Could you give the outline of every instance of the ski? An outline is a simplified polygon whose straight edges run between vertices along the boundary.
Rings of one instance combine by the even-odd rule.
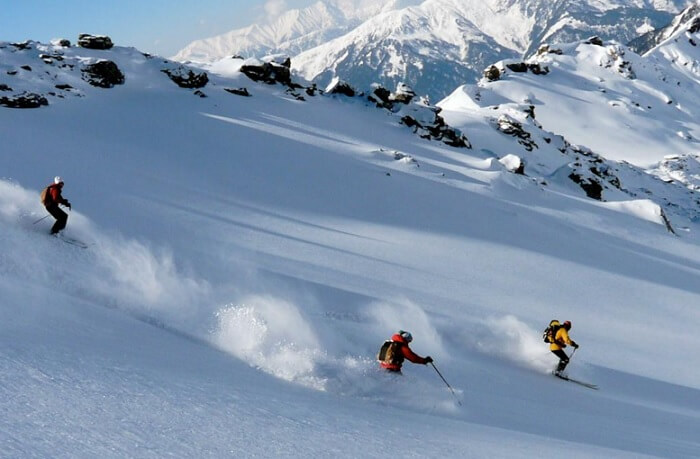
[[[553,375],[563,380],[571,382],[594,390],[598,390],[600,388],[596,385],[591,383],[584,382],[579,380],[573,379],[567,376],[556,374]]]
[[[72,238],[59,235],[57,238],[58,239],[68,244],[76,246],[81,248],[86,249],[90,246],[89,245],[79,240]]]

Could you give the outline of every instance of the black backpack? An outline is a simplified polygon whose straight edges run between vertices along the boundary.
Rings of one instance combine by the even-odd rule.
[[[559,329],[562,326],[558,320],[551,320],[548,327],[544,330],[543,335],[543,339],[545,343],[554,343],[555,341],[556,334]]]

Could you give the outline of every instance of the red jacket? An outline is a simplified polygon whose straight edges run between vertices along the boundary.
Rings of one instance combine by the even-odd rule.
[[[398,334],[394,334],[391,339],[394,342],[401,343],[401,357],[397,363],[380,362],[380,366],[385,369],[393,371],[400,371],[405,358],[414,363],[421,364],[426,364],[428,363],[426,359],[416,354],[412,351],[404,338]]]
[[[53,184],[48,187],[48,198],[49,205],[58,205],[56,204],[68,205],[68,201],[62,197],[61,191],[62,187],[60,184]]]

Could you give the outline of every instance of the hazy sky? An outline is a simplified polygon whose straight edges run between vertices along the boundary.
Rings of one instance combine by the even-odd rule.
[[[89,0],[0,0],[0,41],[22,41],[28,39],[45,42],[55,38],[66,38],[75,44],[79,33],[101,34],[110,36],[115,44],[121,46],[133,46],[142,51],[169,57],[194,40],[213,36],[263,20],[286,10],[312,4],[313,0]]]

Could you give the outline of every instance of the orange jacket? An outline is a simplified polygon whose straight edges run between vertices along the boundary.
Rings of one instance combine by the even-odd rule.
[[[413,352],[404,338],[399,334],[394,334],[391,339],[394,342],[401,343],[401,357],[397,363],[380,362],[380,366],[385,369],[395,371],[400,371],[405,358],[414,363],[421,364],[427,364],[427,360],[425,358],[418,355]]]
[[[568,345],[573,345],[574,341],[570,339],[567,329],[562,326],[556,331],[554,342],[550,344],[550,350],[554,351],[556,350],[560,350],[564,348]]]
[[[48,187],[48,193],[49,200],[48,198],[49,205],[55,205],[59,204],[68,205],[68,201],[64,198],[63,198],[61,193],[62,187],[58,184],[53,184]]]

